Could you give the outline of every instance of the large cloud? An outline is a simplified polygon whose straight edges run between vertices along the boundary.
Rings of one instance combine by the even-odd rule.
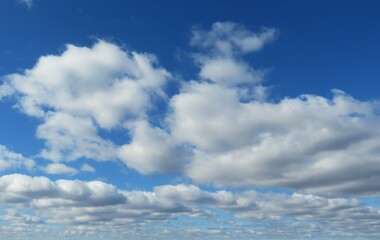
[[[304,189],[314,192],[320,192],[340,194],[377,194],[380,189],[369,183],[379,175],[378,140],[379,133],[378,104],[374,102],[361,102],[335,90],[333,99],[327,99],[319,96],[307,95],[292,99],[285,99],[278,103],[241,102],[237,89],[222,87],[214,84],[202,83],[190,83],[181,93],[172,99],[173,114],[170,119],[174,136],[178,139],[196,147],[195,159],[189,166],[187,171],[190,177],[198,182],[205,183],[211,182],[219,186],[272,185]]]
[[[195,31],[192,41],[192,45],[200,47],[201,52],[195,55],[195,60],[200,68],[200,80],[185,83],[180,92],[170,100],[171,112],[167,118],[172,136],[179,142],[194,146],[194,160],[186,167],[186,172],[190,178],[199,183],[207,184],[211,183],[218,187],[233,186],[279,186],[325,194],[372,195],[379,195],[380,189],[375,183],[379,180],[380,173],[378,152],[380,120],[378,116],[379,103],[375,101],[359,101],[339,90],[333,90],[333,98],[305,94],[295,98],[285,98],[277,102],[265,101],[265,87],[259,85],[260,79],[254,78],[252,74],[261,70],[253,70],[240,58],[244,54],[261,49],[265,44],[276,36],[274,29],[265,29],[258,35],[241,26],[231,23],[215,23],[210,31]],[[242,45],[249,37],[260,43],[251,48]]]
[[[162,88],[170,77],[169,73],[164,69],[155,66],[157,61],[153,55],[124,51],[115,45],[101,40],[91,48],[68,45],[65,51],[59,56],[45,56],[40,58],[34,67],[23,74],[14,74],[6,76],[0,90],[0,97],[12,95],[18,100],[17,107],[23,112],[30,116],[40,118],[45,122],[38,127],[37,136],[46,141],[47,148],[41,152],[43,157],[54,160],[72,160],[82,157],[104,160],[116,158],[115,150],[112,143],[99,137],[97,133],[99,129],[128,128],[138,119],[145,119],[147,110],[152,106],[151,97],[165,97]]]

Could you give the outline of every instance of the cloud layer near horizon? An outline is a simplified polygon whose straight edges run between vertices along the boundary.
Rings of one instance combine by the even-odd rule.
[[[2,194],[0,201],[8,212],[0,218],[14,224],[19,224],[22,231],[30,231],[29,234],[37,234],[36,230],[27,230],[43,224],[48,225],[54,225],[65,224],[69,230],[80,229],[85,233],[91,234],[102,229],[102,225],[106,224],[109,229],[108,235],[115,235],[123,233],[122,229],[118,228],[121,224],[148,224],[154,222],[164,222],[176,218],[200,219],[209,220],[220,218],[213,211],[223,211],[234,216],[238,219],[271,223],[278,222],[285,225],[290,218],[293,222],[291,226],[287,225],[289,233],[298,229],[296,222],[309,229],[305,229],[299,237],[306,236],[308,231],[320,231],[321,236],[333,236],[334,231],[346,230],[348,234],[356,234],[364,229],[374,236],[373,227],[380,225],[380,211],[376,208],[365,206],[356,199],[332,198],[326,198],[308,194],[295,193],[291,195],[276,193],[261,193],[251,190],[238,193],[227,191],[205,191],[194,185],[169,185],[157,186],[151,191],[126,191],[100,181],[58,180],[52,181],[45,177],[31,177],[19,174],[0,176],[0,190]],[[226,229],[221,228],[213,233],[206,229],[197,229],[204,235],[216,236],[233,233]],[[240,232],[238,236],[269,236],[274,233],[263,229],[261,233],[253,231],[249,234]],[[351,221],[356,221],[356,228],[347,228]],[[68,233],[62,231],[58,236],[67,237]],[[45,232],[49,234],[54,233],[54,229]],[[235,225],[232,230],[237,231],[239,227]],[[195,236],[190,231],[188,237]],[[144,239],[144,233],[140,232],[142,239]]]
[[[240,25],[229,22],[217,22],[208,30],[194,29],[190,45],[197,49],[191,56],[199,70],[196,80],[178,80],[167,70],[160,66],[156,57],[150,54],[127,51],[112,43],[100,41],[91,47],[81,47],[68,45],[62,54],[41,57],[34,67],[21,74],[12,74],[4,77],[0,90],[0,99],[13,97],[19,110],[29,116],[38,118],[43,122],[36,129],[36,136],[46,143],[39,156],[55,162],[40,169],[48,173],[62,173],[75,174],[77,170],[58,162],[68,162],[83,158],[101,161],[120,161],[142,174],[180,172],[196,183],[211,184],[219,188],[234,187],[277,186],[326,195],[346,196],[379,195],[380,188],[377,183],[380,179],[379,138],[379,103],[375,101],[360,101],[339,90],[333,90],[332,98],[306,94],[295,98],[284,98],[277,102],[271,101],[265,85],[265,71],[254,68],[243,59],[245,55],[260,50],[278,36],[277,29],[265,28],[256,33]],[[102,137],[99,131],[117,130],[128,136],[124,144],[118,145],[110,139]],[[169,109],[159,121],[162,125],[153,125],[156,116],[150,114],[159,100]],[[169,96],[164,89],[171,81],[181,81],[179,92]]]

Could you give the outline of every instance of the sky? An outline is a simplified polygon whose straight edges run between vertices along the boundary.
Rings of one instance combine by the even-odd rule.
[[[167,0],[163,1],[93,0],[0,0],[0,238],[17,240],[52,239],[137,239],[378,239],[380,235],[380,98],[379,92],[380,60],[379,3],[375,1],[294,1]]]

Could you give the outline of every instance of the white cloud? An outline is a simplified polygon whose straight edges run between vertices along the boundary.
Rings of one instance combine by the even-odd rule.
[[[139,171],[140,173],[147,174],[155,172],[167,172],[180,171],[186,162],[190,158],[190,154],[189,150],[182,146],[176,145],[175,141],[163,130],[158,128],[152,128],[147,122],[139,122],[133,130],[133,139],[131,143],[122,146],[119,150],[119,155],[123,162],[124,162],[130,167]]]
[[[83,164],[80,169],[81,171],[95,173],[96,171],[96,169],[88,164]]]
[[[186,174],[196,182],[215,185],[222,188],[226,186],[280,186],[317,193],[340,195],[376,195],[380,193],[380,188],[374,183],[380,180],[380,172],[377,146],[378,146],[380,120],[378,116],[379,103],[374,101],[359,101],[338,90],[334,90],[332,99],[313,95],[304,95],[294,98],[285,98],[277,102],[267,102],[265,88],[247,74],[256,72],[240,59],[243,54],[261,49],[264,44],[275,37],[276,30],[264,30],[262,38],[242,27],[231,23],[216,23],[209,32],[196,30],[191,43],[200,47],[203,52],[195,55],[195,61],[199,65],[201,81],[192,81],[183,84],[180,93],[171,98],[170,104],[171,110],[168,119],[170,133],[177,142],[193,146],[195,158],[186,167]],[[261,44],[243,47],[242,42],[251,35],[255,35],[257,39],[262,39]]]
[[[200,77],[206,79],[219,83],[229,85],[229,84],[252,83],[256,83],[262,81],[264,75],[259,71],[255,71],[246,64],[246,63],[231,59],[227,58],[219,58],[215,59],[206,60],[202,63],[203,65],[200,72]]]
[[[59,163],[51,163],[44,167],[40,167],[41,170],[48,174],[65,174],[74,175],[78,173],[78,170],[74,168],[70,167],[67,166],[67,165]]]
[[[278,101],[267,101],[266,87],[262,85],[263,70],[254,69],[242,58],[246,53],[258,51],[277,36],[277,30],[266,28],[257,34],[235,23],[215,23],[209,32],[197,29],[193,33],[192,44],[201,50],[192,56],[200,69],[198,81],[182,82],[179,93],[170,99],[166,99],[163,87],[172,74],[157,66],[157,60],[151,55],[125,52],[113,44],[100,41],[91,48],[70,46],[61,55],[41,57],[35,67],[22,74],[8,75],[0,89],[0,97],[8,97],[13,94],[20,110],[29,115],[40,118],[44,122],[37,128],[37,136],[45,141],[47,147],[40,153],[44,157],[53,161],[74,160],[83,157],[98,160],[120,159],[128,166],[142,173],[182,171],[195,182],[214,185],[223,188],[227,186],[277,186],[327,195],[379,195],[380,189],[377,183],[380,179],[379,146],[379,103],[375,101],[360,101],[338,90],[333,90],[333,98],[311,95],[303,95],[293,98],[285,98]],[[111,129],[121,130],[131,135],[130,141],[120,146],[100,137],[98,131]],[[153,97],[162,96],[167,101],[169,109],[164,122],[149,115],[149,110],[153,109]],[[161,128],[150,123],[163,123]]]
[[[296,188],[316,192],[343,194],[376,194],[380,189],[368,184],[361,188],[357,187],[369,182],[379,173],[377,153],[379,120],[376,114],[379,103],[359,101],[337,91],[332,99],[309,95],[305,95],[295,99],[285,99],[278,103],[252,102],[241,102],[238,89],[228,88],[213,84],[192,82],[188,84],[179,95],[173,97],[171,103],[173,114],[170,118],[173,136],[178,140],[196,147],[195,159],[186,171],[193,180],[203,183],[213,183],[218,186],[271,185]]]
[[[112,185],[97,181],[60,180],[52,181],[44,177],[32,177],[16,174],[0,177],[1,204],[8,211],[0,218],[8,223],[27,224],[32,225],[35,230],[36,224],[43,223],[47,226],[51,224],[65,224],[68,229],[75,230],[72,236],[83,234],[103,234],[102,227],[106,225],[108,234],[122,234],[122,229],[130,229],[139,224],[134,234],[143,236],[151,231],[157,231],[156,227],[151,230],[149,223],[155,222],[155,227],[168,224],[175,229],[169,228],[166,234],[181,234],[186,235],[189,231],[193,237],[196,232],[206,234],[231,234],[235,232],[235,236],[246,236],[244,232],[248,229],[254,230],[248,235],[257,237],[270,236],[275,237],[285,233],[293,234],[298,231],[300,238],[318,232],[318,236],[332,237],[343,236],[348,232],[353,236],[361,236],[362,233],[375,234],[373,226],[380,226],[379,218],[380,212],[378,208],[366,206],[356,199],[336,198],[329,198],[308,194],[295,193],[291,195],[276,193],[261,193],[251,190],[235,193],[227,191],[205,191],[193,185],[171,185],[157,186],[151,191],[126,191],[118,189]],[[193,217],[202,218],[201,225],[192,225],[185,231],[175,227],[177,223],[183,226],[183,220],[174,220],[180,216],[184,219]],[[225,223],[215,215],[219,211],[235,216]],[[247,228],[239,219],[253,221],[255,225]],[[207,226],[219,226],[222,228],[204,228],[207,220]],[[356,228],[351,228],[350,222],[355,222]],[[39,232],[31,229],[30,234]],[[51,233],[54,227],[44,234]],[[199,228],[192,230],[191,226]],[[12,208],[17,207],[17,211]]]
[[[20,168],[22,167],[27,169],[30,170],[35,166],[35,162],[32,160],[10,150],[6,147],[2,145],[0,145],[0,171],[2,171],[13,168]]]
[[[1,203],[21,203],[27,206],[34,206],[38,208],[45,208],[55,206],[57,207],[62,206],[106,206],[125,202],[125,198],[114,186],[98,181],[84,182],[76,180],[72,181],[66,180],[58,180],[54,182],[45,177],[31,177],[19,174],[13,174],[0,177],[0,188],[2,193],[1,198]]]
[[[57,112],[59,113],[51,113],[45,117],[45,123],[41,124],[37,129],[37,138],[46,139],[46,148],[41,152],[41,156],[47,159],[56,161],[67,160],[74,160],[81,157],[85,157],[97,160],[111,160],[116,158],[115,153],[116,148],[112,142],[103,139],[97,135],[97,128],[91,119],[92,118],[78,117],[64,113]]]
[[[104,41],[100,41],[91,48],[68,45],[65,51],[59,56],[45,56],[40,58],[34,67],[23,74],[14,74],[6,76],[0,92],[1,96],[8,96],[13,93],[18,102],[17,107],[23,112],[30,116],[41,118],[45,122],[38,127],[37,136],[46,141],[47,149],[43,150],[42,156],[52,160],[73,160],[80,157],[84,157],[102,160],[109,160],[113,158],[114,147],[112,143],[99,137],[97,133],[98,129],[110,129],[118,127],[130,127],[135,120],[146,118],[146,110],[152,106],[150,98],[154,96],[165,97],[162,88],[171,75],[166,70],[155,66],[158,60],[152,55],[124,51],[115,45]]]
[[[195,28],[192,35],[191,44],[198,47],[212,50],[214,54],[220,54],[226,56],[237,54],[243,54],[261,50],[265,44],[275,39],[278,34],[278,30],[271,28],[264,28],[258,33],[252,32],[244,26],[231,22],[217,22],[212,25],[211,31],[205,31],[199,28]]]
[[[208,31],[197,29],[194,30],[192,35],[191,44],[200,48],[201,52],[194,55],[194,59],[200,68],[199,76],[203,79],[209,80],[219,84],[230,86],[235,86],[241,84],[247,84],[254,88],[252,85],[262,81],[264,77],[264,71],[254,69],[247,63],[241,59],[241,55],[254,51],[259,51],[267,43],[273,40],[277,34],[277,30],[268,28],[263,29],[261,33],[255,33],[247,29],[243,26],[230,22],[218,22],[213,24],[212,29]]]

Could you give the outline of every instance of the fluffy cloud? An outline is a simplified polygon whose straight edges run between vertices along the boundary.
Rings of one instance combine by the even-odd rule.
[[[43,121],[37,130],[37,137],[46,141],[46,148],[41,151],[41,156],[54,161],[73,160],[83,157],[98,160],[109,160],[118,159],[143,174],[162,172],[182,171],[196,183],[211,184],[221,188],[228,186],[277,186],[326,195],[378,195],[380,191],[377,182],[380,178],[379,149],[379,103],[375,101],[360,101],[339,90],[334,90],[331,98],[313,95],[303,95],[293,98],[284,98],[278,101],[266,101],[266,88],[262,83],[265,71],[253,68],[243,58],[245,54],[261,50],[268,43],[277,37],[277,29],[265,28],[257,33],[237,24],[226,22],[217,22],[209,31],[194,29],[191,44],[200,51],[192,56],[199,69],[199,79],[182,82],[179,92],[170,98],[165,95],[164,88],[171,74],[157,65],[157,61],[153,55],[124,51],[113,44],[101,41],[90,48],[69,45],[61,55],[41,57],[35,66],[23,74],[8,75],[0,88],[0,98],[13,96],[17,102],[17,107],[27,115],[39,118]],[[99,130],[123,130],[131,139],[120,146],[99,136]],[[168,108],[168,112],[160,112],[164,119],[151,119],[158,117],[150,114],[157,97],[162,97]],[[161,122],[160,126],[154,125],[153,122]]]
[[[115,45],[104,41],[100,41],[91,48],[68,45],[63,53],[58,56],[45,56],[40,58],[34,67],[23,74],[14,74],[6,76],[0,91],[1,96],[5,97],[13,94],[17,100],[17,107],[23,112],[30,116],[41,118],[45,122],[38,127],[37,136],[46,141],[47,148],[42,153],[43,157],[54,160],[71,160],[82,157],[104,160],[115,158],[112,143],[99,137],[97,133],[99,129],[111,129],[117,127],[129,127],[137,119],[146,118],[145,111],[151,107],[151,97],[156,96],[165,97],[162,88],[170,76],[166,70],[155,66],[157,61],[153,55],[130,52],[125,52]]]
[[[116,158],[115,153],[116,146],[110,141],[99,137],[97,133],[97,128],[94,124],[91,118],[79,117],[64,113],[50,113],[45,118],[45,122],[39,126],[38,125],[36,136],[42,139],[46,139],[46,149],[42,150],[41,155],[44,158],[56,161],[65,160],[75,160],[81,157],[85,157],[97,160],[108,160]]]
[[[202,62],[203,65],[200,72],[200,77],[206,79],[216,82],[228,85],[233,81],[233,84],[246,83],[256,83],[262,81],[263,77],[263,73],[259,71],[255,71],[251,68],[244,62],[239,62],[235,60],[226,58],[218,58],[216,59],[209,59]]]
[[[48,165],[44,167],[40,167],[41,170],[48,174],[67,174],[74,175],[78,173],[78,170],[74,168],[64,165],[66,164],[56,163],[51,163],[53,164],[48,164]]]
[[[22,167],[27,169],[30,170],[35,166],[35,162],[32,160],[10,150],[6,147],[2,145],[0,145],[0,171],[2,171],[13,168],[18,168]]]
[[[253,69],[250,65],[242,60],[240,56],[249,52],[258,51],[267,43],[275,39],[277,33],[277,29],[267,28],[263,29],[261,33],[255,33],[244,27],[235,23],[229,22],[218,22],[213,24],[211,31],[205,31],[197,28],[193,32],[191,42],[192,45],[200,48],[200,52],[194,55],[195,62],[199,65],[200,69],[199,75],[202,79],[209,80],[216,83],[226,85],[232,85],[246,84],[251,85],[262,81],[264,76],[263,71]]]
[[[281,232],[281,226],[291,231],[300,232],[301,238],[319,231],[319,236],[344,236],[349,233],[353,236],[359,236],[364,231],[369,231],[372,235],[371,227],[380,225],[379,219],[380,213],[379,209],[366,206],[356,199],[334,198],[319,197],[314,195],[296,193],[289,195],[274,193],[260,193],[252,190],[236,193],[225,191],[205,191],[193,185],[170,185],[158,186],[152,191],[124,191],[106,183],[95,181],[91,182],[62,180],[52,181],[44,177],[31,177],[23,175],[15,174],[0,177],[0,190],[2,194],[0,201],[8,208],[7,213],[0,218],[10,223],[37,224],[41,223],[52,224],[74,224],[73,237],[81,233],[102,233],[101,226],[106,224],[110,234],[122,233],[120,228],[132,227],[139,223],[143,223],[137,230],[136,234],[148,233],[151,229],[149,223],[153,221],[164,224],[175,225],[177,217],[200,218],[211,223],[207,224],[212,227],[216,210],[235,216],[234,220],[227,223],[219,222],[215,224],[223,227],[206,229],[200,225],[198,229],[178,230],[171,233],[183,234],[193,236],[198,232],[206,235],[222,234],[231,234],[239,229],[239,219],[255,221],[256,227],[251,228],[243,227],[243,229],[252,229],[252,232],[240,232],[238,236],[246,235],[260,237],[260,234],[276,236]],[[270,232],[262,228],[263,224],[275,223],[275,219],[277,224],[270,227]],[[356,222],[361,228],[350,228],[350,221]],[[12,210],[16,203],[19,211]],[[299,231],[302,226],[305,230]]]
[[[170,136],[164,130],[157,128],[153,128],[145,122],[138,123],[133,131],[133,139],[131,143],[122,146],[119,150],[120,158],[130,167],[137,170],[143,174],[147,174],[155,172],[167,172],[180,171],[184,165],[185,162],[190,158],[191,154],[189,150],[182,146],[176,145],[176,142],[172,140]]]
[[[380,190],[369,183],[379,173],[377,151],[380,122],[377,115],[378,103],[358,101],[336,90],[332,99],[327,99],[319,96],[307,95],[292,99],[285,99],[278,103],[271,103],[254,101],[250,102],[242,102],[238,90],[213,84],[192,82],[180,94],[172,98],[171,105],[174,110],[170,120],[174,137],[181,141],[196,146],[195,160],[189,165],[187,172],[191,178],[198,182],[205,183],[211,182],[218,186],[271,185],[303,189],[313,192],[319,192],[341,194],[376,194]]]
[[[194,56],[200,68],[200,80],[184,83],[180,93],[171,98],[170,104],[171,110],[168,119],[171,134],[175,140],[194,147],[194,159],[186,167],[186,174],[197,183],[211,183],[218,187],[233,186],[278,186],[304,190],[315,193],[342,195],[378,195],[380,190],[375,183],[380,179],[376,177],[380,175],[378,152],[380,120],[378,116],[379,103],[374,101],[359,101],[339,90],[333,90],[333,98],[305,94],[295,98],[285,98],[277,102],[266,102],[265,87],[257,84],[261,81],[249,76],[259,70],[253,70],[240,58],[244,54],[261,49],[264,44],[274,38],[276,31],[272,29],[265,29],[261,34],[254,34],[243,27],[232,23],[215,23],[210,31],[195,31],[192,44],[201,48],[201,53]],[[241,45],[249,35],[262,43],[250,48]]]
[[[45,177],[31,177],[19,174],[1,176],[0,181],[0,188],[2,193],[1,200],[2,203],[15,204],[22,204],[29,207],[34,206],[40,208],[66,206],[104,206],[122,203],[126,201],[125,196],[117,190],[114,186],[98,181],[84,182],[80,181],[58,180],[54,182]]]

